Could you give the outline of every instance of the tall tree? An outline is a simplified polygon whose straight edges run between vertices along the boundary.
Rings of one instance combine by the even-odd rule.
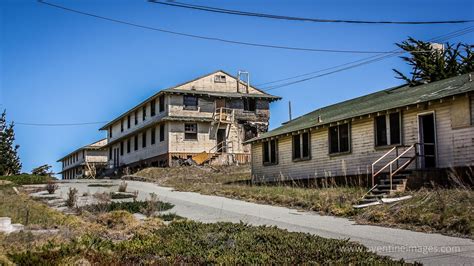
[[[7,125],[6,118],[6,110],[4,110],[0,117],[0,176],[5,176],[17,174],[21,171],[21,163],[19,157],[17,153],[19,146],[14,144],[15,137],[14,130],[14,125],[13,121],[10,125]]]
[[[474,62],[473,51],[473,46],[463,43],[453,44],[447,43],[443,45],[426,42],[414,39],[410,37],[409,39],[396,45],[410,54],[409,55],[400,57],[412,67],[412,71],[407,76],[398,70],[393,69],[399,79],[405,80],[411,86],[415,86],[421,84],[428,83],[467,73],[474,71],[473,62]]]

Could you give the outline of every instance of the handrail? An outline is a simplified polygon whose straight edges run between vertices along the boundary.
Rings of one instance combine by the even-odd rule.
[[[394,147],[391,149],[378,159],[374,162],[372,164],[372,185],[374,185],[374,180],[376,175],[377,175],[382,171],[378,171],[378,172],[374,174],[374,172],[375,164],[377,163],[387,156],[393,151],[397,148],[395,147]]]
[[[407,145],[402,145],[394,147],[377,160],[372,164],[372,185],[376,184],[375,183],[375,177],[377,176],[388,167],[389,167],[390,171],[390,190],[392,187],[392,177],[402,169],[403,169],[411,163],[416,156],[418,156],[418,154],[415,150],[415,155],[407,162],[406,162],[400,166],[398,165],[398,161],[406,154],[414,148],[415,148],[416,151],[416,146],[421,144],[417,143],[415,143],[409,146]],[[376,172],[375,171],[375,164],[379,162],[384,158],[394,151],[395,149],[396,151],[397,156],[392,160],[386,164],[380,169]],[[407,148],[400,154],[398,154],[398,148],[399,148],[402,147]],[[397,168],[394,173],[393,168],[393,163],[397,163]]]

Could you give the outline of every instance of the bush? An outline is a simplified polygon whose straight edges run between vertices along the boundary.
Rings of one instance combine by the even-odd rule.
[[[127,186],[128,184],[124,181],[122,181],[119,186],[118,191],[119,192],[126,192]]]
[[[78,194],[77,196],[78,190],[75,188],[69,188],[68,197],[66,201],[66,206],[69,206],[67,207],[72,208],[76,206],[76,201],[77,203]]]
[[[58,185],[52,181],[48,181],[47,185],[45,186],[45,190],[47,190],[49,194],[54,194],[54,192],[58,189]]]
[[[142,209],[151,208],[147,206],[151,204],[149,201],[136,201],[132,202],[118,202],[102,203],[84,206],[82,209],[95,213],[108,211],[106,212],[121,210],[127,211],[131,213],[138,213],[144,210]],[[156,205],[153,208],[157,210],[162,211],[168,210],[174,207],[174,205],[170,203],[157,201],[152,204]]]
[[[43,176],[24,174],[20,174],[22,175],[4,176],[0,176],[0,180],[5,180],[10,181],[18,185],[37,184],[44,184],[51,180],[55,180],[52,177],[48,176]]]

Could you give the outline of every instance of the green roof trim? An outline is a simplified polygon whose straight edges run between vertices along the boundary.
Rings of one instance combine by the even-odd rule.
[[[281,126],[246,142],[248,143],[285,134],[318,126],[326,125],[360,116],[421,103],[441,99],[447,97],[474,91],[474,83],[471,77],[472,73],[470,73],[439,81],[412,87],[404,85],[383,90],[363,96],[321,108],[287,122]]]

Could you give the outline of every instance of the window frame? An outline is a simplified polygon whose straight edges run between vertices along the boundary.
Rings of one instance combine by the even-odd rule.
[[[183,109],[186,110],[198,110],[199,98],[197,96],[191,95],[183,95]],[[194,98],[195,100],[193,104],[194,105],[187,105],[187,103],[186,98],[191,99],[189,98]]]
[[[151,144],[152,145],[156,144],[156,127],[152,127],[150,131],[151,131],[150,135],[151,134],[150,138]]]
[[[138,125],[138,110],[135,110],[134,115],[134,125]]]
[[[374,148],[381,148],[392,147],[396,146],[403,145],[403,130],[402,113],[403,112],[399,111],[398,112],[394,112],[380,115],[374,117]],[[379,144],[378,135],[378,130],[377,119],[381,117],[385,117],[385,132],[386,144]],[[398,132],[399,136],[399,142],[397,143],[392,143],[392,132],[391,128],[392,124],[391,117],[394,114],[398,114],[398,124],[399,128]]]
[[[262,164],[265,166],[278,165],[279,163],[279,156],[278,139],[270,139],[272,140],[264,141],[262,143]],[[272,155],[272,141],[274,144],[275,149],[274,152],[274,158]],[[268,160],[266,160],[266,157],[268,157]]]
[[[127,140],[127,154],[131,152],[131,140],[129,137]]]
[[[139,147],[138,142],[138,135],[135,135],[134,138],[134,151],[138,151],[138,145]]]
[[[159,99],[159,111],[160,113],[165,111],[165,97],[162,93],[162,95],[160,95],[158,99]]]
[[[156,115],[156,100],[154,99],[153,98],[150,102],[150,116],[152,117]]]
[[[147,116],[147,110],[146,105],[142,107],[142,121],[145,121]]]
[[[122,140],[120,143],[120,156],[123,156],[124,154],[124,144]]]
[[[328,154],[331,156],[345,154],[350,154],[352,151],[352,144],[351,123],[347,122],[349,123],[344,123],[333,126],[328,127]],[[341,140],[340,127],[347,125],[347,129],[348,133],[347,132],[348,141],[347,145],[348,147],[347,151],[341,151]],[[338,151],[333,153],[331,144],[332,140],[331,133],[331,129],[337,127],[337,131],[338,135],[337,140],[338,138]]]
[[[146,148],[147,144],[147,131],[143,131],[142,134],[142,148]]]
[[[226,83],[226,76],[224,75],[214,75],[214,82],[217,83]]]
[[[159,141],[161,142],[165,141],[165,126],[166,125],[162,124],[161,123],[160,127],[159,131],[160,129]]]
[[[249,97],[241,99],[243,100],[243,110],[246,112],[256,112],[257,110],[257,99],[253,98],[247,98]],[[249,108],[252,106],[254,108]],[[252,102],[252,104],[249,103]]]
[[[188,141],[197,141],[198,139],[198,124],[196,123],[184,123],[184,140]],[[187,130],[186,127],[188,126],[193,126],[194,130],[192,131]],[[195,136],[196,137],[189,138],[189,137],[191,134]]]
[[[312,132],[308,131],[307,132],[303,132],[299,134],[296,134],[292,135],[292,160],[295,162],[302,161],[311,160],[311,133]],[[304,156],[304,135],[307,134],[307,156]],[[295,139],[298,138],[299,140],[299,156],[296,155],[296,146]]]
[[[121,122],[121,132],[125,131],[124,130],[124,122],[122,117]]]
[[[130,129],[131,127],[131,117],[130,113],[127,117],[127,129]]]

